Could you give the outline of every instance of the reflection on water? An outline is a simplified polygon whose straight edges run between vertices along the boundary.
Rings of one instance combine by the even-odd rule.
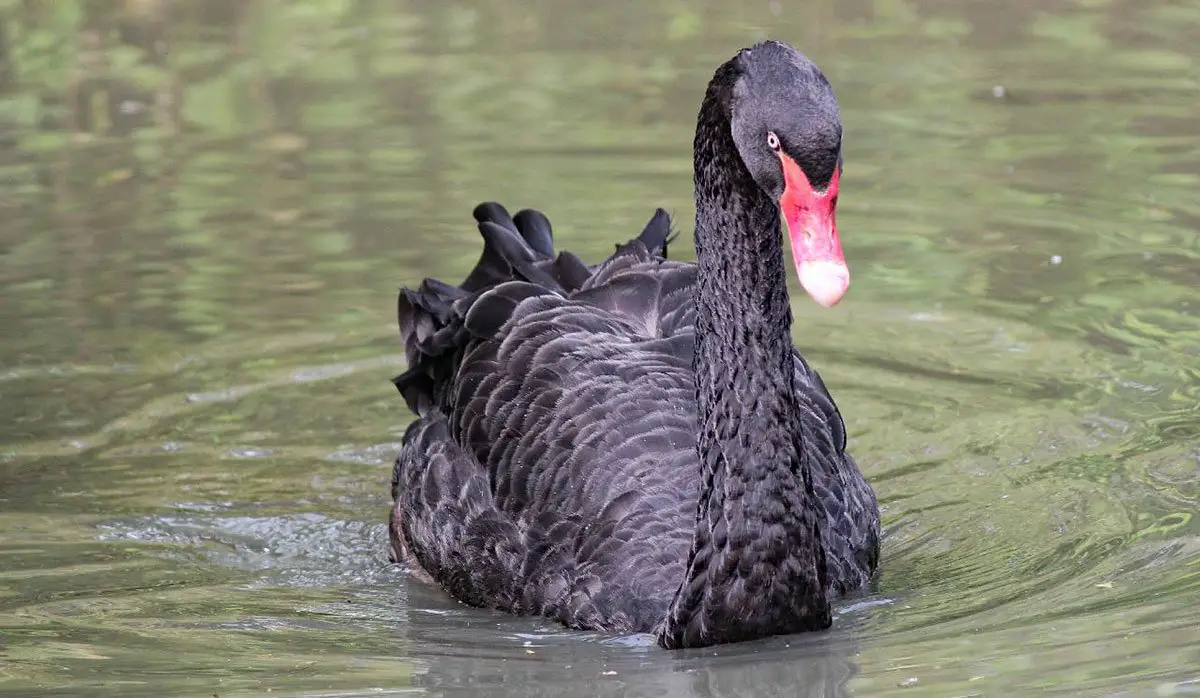
[[[94,695],[101,685],[125,695],[355,694],[700,696],[849,695],[1187,694],[1200,691],[1200,518],[1200,124],[1196,119],[1198,9],[1172,2],[1008,3],[865,2],[522,5],[502,2],[55,2],[0,5],[0,316],[6,328],[0,354],[0,693]],[[387,468],[409,415],[387,380],[402,368],[393,318],[395,288],[423,276],[460,277],[479,253],[469,210],[482,198],[545,208],[563,245],[595,260],[663,205],[689,230],[691,125],[704,83],[720,60],[766,34],[794,42],[825,67],[842,100],[848,150],[841,223],[856,286],[838,309],[825,312],[796,296],[797,339],[840,401],[856,455],[881,496],[887,530],[882,577],[868,594],[844,603],[832,632],[695,652],[663,653],[641,636],[612,638],[465,608],[386,562]]]

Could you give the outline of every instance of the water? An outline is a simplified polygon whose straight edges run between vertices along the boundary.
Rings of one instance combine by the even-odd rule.
[[[7,695],[510,695],[713,696],[824,695],[1186,695],[1200,692],[1200,155],[1199,7],[1171,1],[941,4],[932,0],[783,3],[549,3],[129,1],[109,4],[61,0],[0,5],[0,320],[0,693]],[[842,99],[847,139],[840,226],[855,282],[845,303],[828,312],[796,295],[797,341],[823,374],[847,418],[853,451],[880,493],[887,533],[881,578],[869,594],[840,606],[833,631],[698,652],[663,653],[641,636],[612,638],[461,607],[385,560],[388,466],[409,415],[387,380],[403,368],[394,323],[395,288],[428,275],[459,279],[479,252],[469,210],[482,198],[545,208],[563,245],[596,260],[663,205],[690,231],[690,145],[695,109],[710,71],[736,49],[768,35],[793,41],[824,67]]]

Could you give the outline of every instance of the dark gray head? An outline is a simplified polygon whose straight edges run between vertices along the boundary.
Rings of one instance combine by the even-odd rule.
[[[837,101],[831,86],[823,74],[813,62],[786,43],[767,41],[740,52],[735,59],[738,75],[729,94],[729,113],[735,143],[749,171],[764,190],[778,198],[783,186],[778,156],[771,146],[769,134],[775,133],[782,150],[800,166],[813,188],[823,189],[828,185],[840,158],[842,128]]]
[[[814,63],[786,43],[766,41],[744,50],[719,69],[713,80],[729,120],[733,140],[744,166],[761,189],[778,204],[788,228],[793,256],[802,285],[817,302],[827,306],[838,302],[849,286],[849,277],[835,223],[840,172],[842,127],[837,102],[831,85]]]

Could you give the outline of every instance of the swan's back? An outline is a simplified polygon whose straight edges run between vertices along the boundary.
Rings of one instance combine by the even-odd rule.
[[[485,245],[478,264],[459,287],[427,279],[419,289],[400,292],[399,317],[409,369],[394,382],[419,417],[408,430],[394,470],[391,533],[396,559],[410,555],[453,596],[473,605],[555,617],[572,627],[619,631],[648,631],[663,618],[683,575],[694,529],[699,485],[696,400],[693,372],[696,266],[666,259],[670,219],[660,209],[639,236],[620,246],[610,258],[591,268],[569,252],[554,255],[551,224],[539,213],[525,210],[512,217],[500,205],[488,203],[474,210]],[[879,542],[873,494],[844,450],[844,426],[819,377],[796,355],[799,401],[807,411],[805,442],[810,444],[814,489],[827,515],[823,533],[833,593],[860,586],[875,567]]]

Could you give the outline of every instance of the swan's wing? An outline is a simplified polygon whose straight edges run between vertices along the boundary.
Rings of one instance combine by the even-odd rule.
[[[670,224],[658,213],[638,238],[620,247],[610,259],[590,269],[547,255],[544,239],[523,233],[522,226],[550,230],[530,215],[507,219],[502,209],[476,210],[486,247],[478,265],[459,288],[432,283],[401,294],[400,313],[411,368],[395,382],[422,417],[408,432],[395,471],[393,533],[453,595],[477,604],[551,615],[575,626],[635,630],[648,618],[660,619],[682,572],[695,506],[693,335],[686,319],[695,267],[663,260]]]
[[[821,529],[829,580],[834,580],[829,589],[830,597],[838,597],[865,584],[878,566],[881,537],[879,516],[875,493],[846,449],[847,439],[844,421],[818,372],[810,367],[797,351],[795,365],[795,379],[800,403],[809,414],[804,421],[804,439],[808,455],[814,496],[824,514],[824,522]]]

